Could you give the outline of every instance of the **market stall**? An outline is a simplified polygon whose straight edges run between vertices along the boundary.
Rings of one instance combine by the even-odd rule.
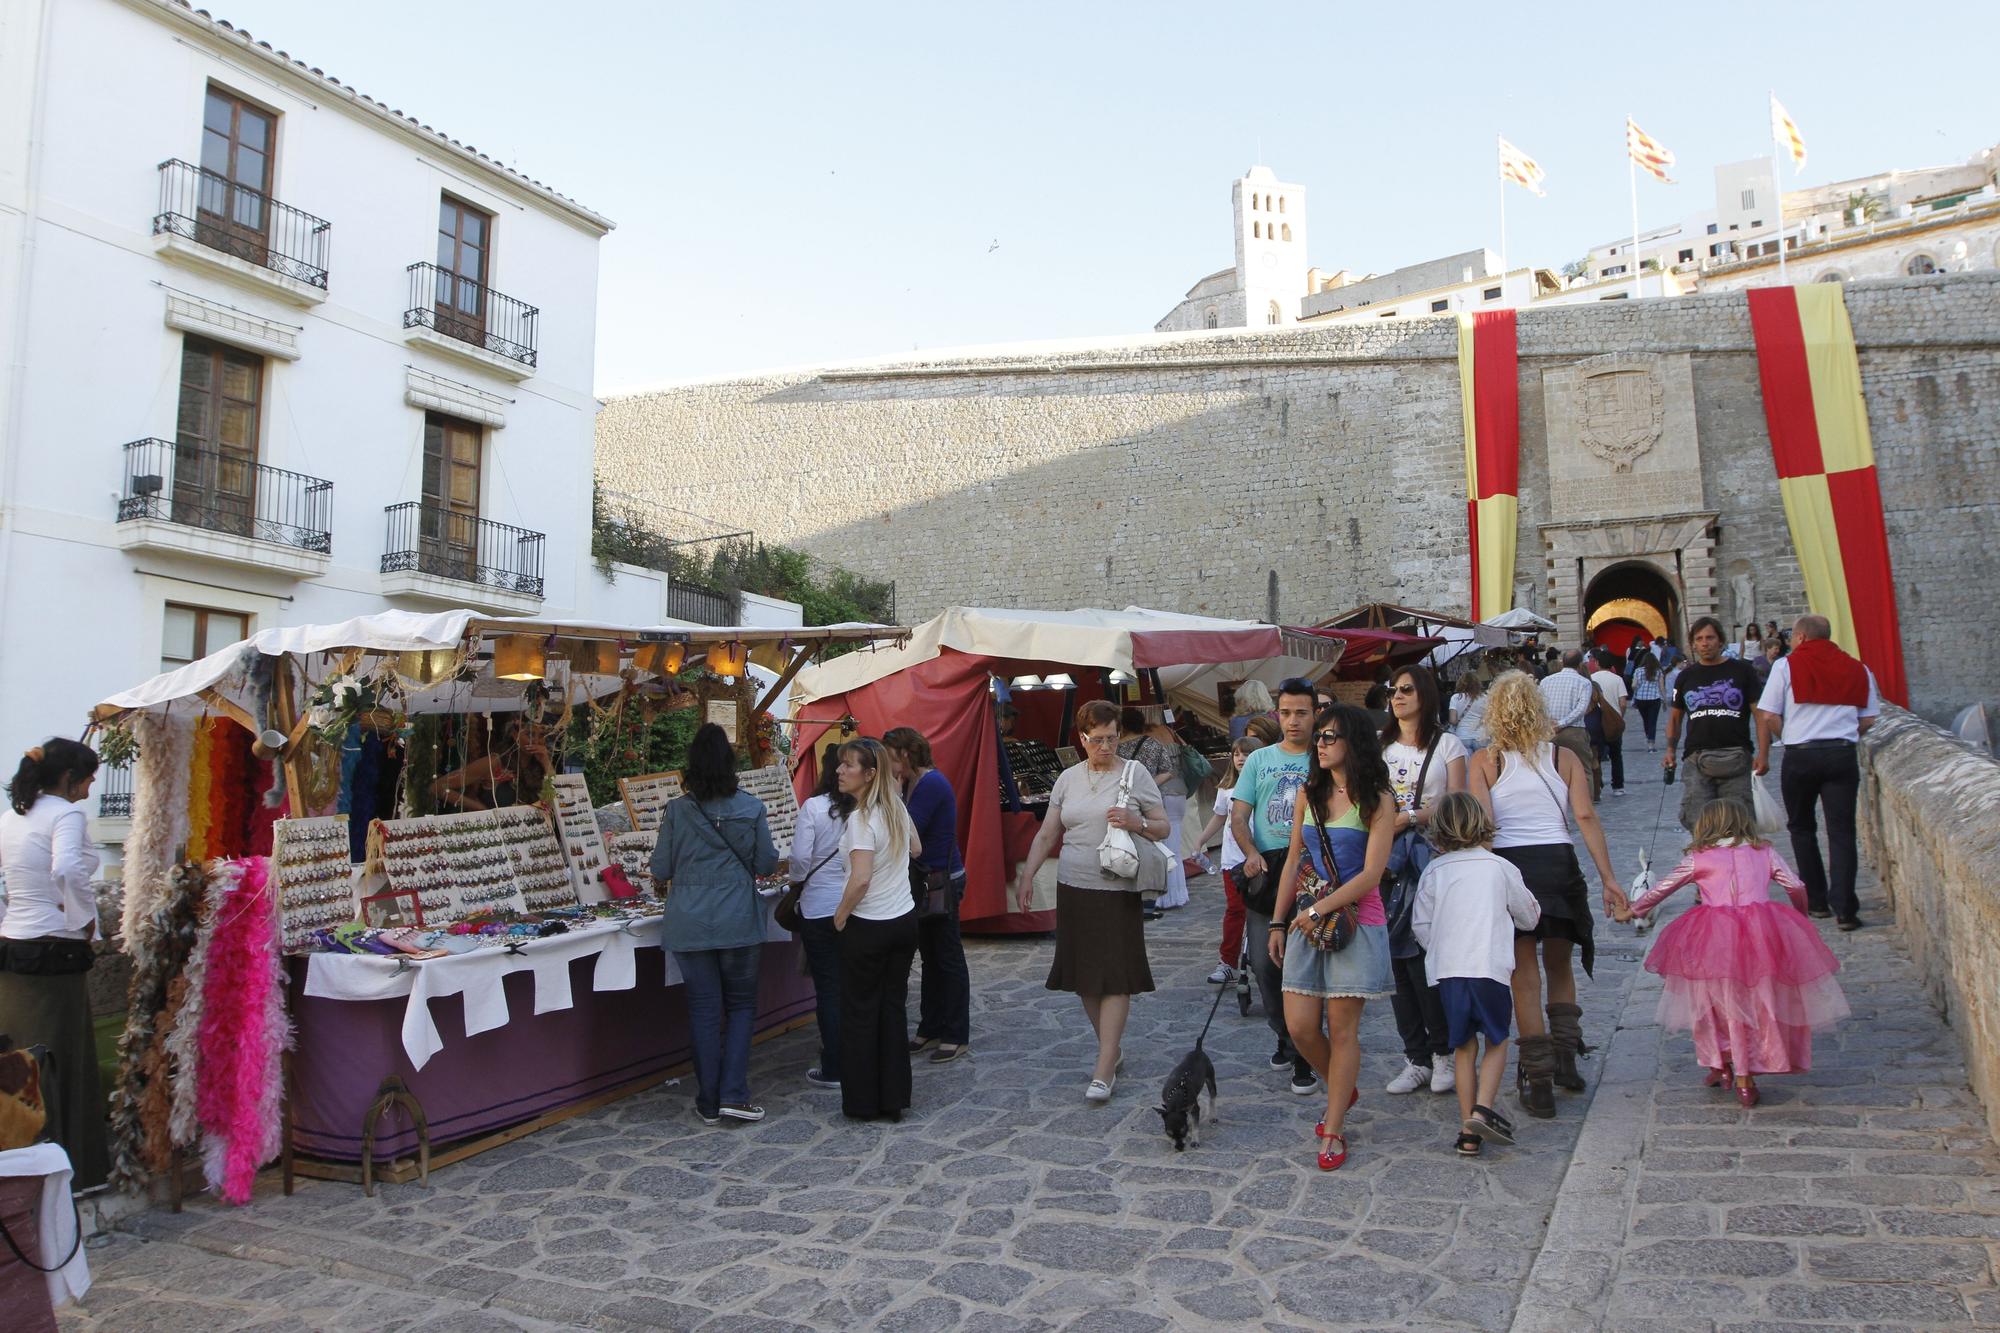
[[[783,721],[766,710],[813,656],[834,644],[896,643],[908,632],[877,626],[753,629],[646,628],[486,617],[463,611],[431,615],[391,612],[332,625],[273,629],[103,702],[92,714],[101,748],[133,756],[135,806],[125,868],[124,943],[135,964],[119,1080],[112,1096],[115,1175],[130,1186],[169,1175],[199,1152],[211,1185],[240,1202],[256,1169],[284,1147],[287,1171],[367,1180],[371,1158],[390,1160],[389,1178],[465,1155],[657,1081],[689,1055],[678,974],[660,942],[659,903],[647,867],[662,805],[679,791],[675,772],[644,772],[648,728],[666,718],[723,725],[748,766],[741,782],[767,804],[782,857],[796,810]],[[756,1026],[766,1033],[800,1020],[814,1005],[789,934],[769,926]],[[783,872],[760,889],[775,899]]]
[[[1203,678],[1226,682],[1259,679],[1273,685],[1289,676],[1320,677],[1338,660],[1345,646],[1341,636],[1313,629],[1180,615],[1143,609],[1050,611],[954,607],[913,630],[906,646],[832,660],[798,673],[794,713],[822,725],[801,727],[800,790],[816,778],[815,748],[852,731],[877,736],[893,726],[912,726],[927,736],[936,764],[958,795],[959,842],[968,873],[962,917],[967,930],[1004,933],[1052,929],[1053,893],[1039,891],[1032,911],[1016,912],[1007,886],[1040,825],[1050,767],[1040,761],[1024,790],[995,723],[995,684],[1009,686],[1018,715],[1014,728],[1015,754],[1047,752],[1063,767],[1077,705],[1092,698],[1147,699],[1195,707]]]

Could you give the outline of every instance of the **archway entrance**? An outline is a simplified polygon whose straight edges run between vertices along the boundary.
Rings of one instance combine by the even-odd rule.
[[[1584,602],[1585,626],[1591,643],[1623,655],[1635,638],[1663,636],[1674,642],[1681,639],[1681,600],[1672,580],[1647,561],[1628,561],[1613,565],[1597,574],[1586,587]]]

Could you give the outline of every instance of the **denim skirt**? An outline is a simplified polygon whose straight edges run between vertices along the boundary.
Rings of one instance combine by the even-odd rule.
[[[1322,998],[1377,998],[1393,992],[1390,939],[1386,925],[1361,925],[1347,948],[1335,953],[1313,947],[1296,931],[1289,933],[1285,951],[1282,986],[1283,992]]]

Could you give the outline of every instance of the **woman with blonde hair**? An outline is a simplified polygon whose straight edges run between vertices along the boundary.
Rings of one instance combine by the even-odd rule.
[[[855,805],[842,827],[840,849],[848,868],[848,882],[833,917],[841,938],[842,1111],[852,1119],[898,1121],[910,1104],[912,1083],[907,1020],[908,975],[918,944],[914,901],[910,884],[910,860],[922,847],[904,805],[889,753],[878,740],[864,738],[841,745],[838,752],[838,787]]]
[[[1606,915],[1616,915],[1625,905],[1590,791],[1591,774],[1574,753],[1553,744],[1553,730],[1536,683],[1523,672],[1508,671],[1491,684],[1485,721],[1492,743],[1472,756],[1469,772],[1470,791],[1485,805],[1497,824],[1493,851],[1516,866],[1541,909],[1535,929],[1516,933],[1512,986],[1518,1030],[1517,1094],[1526,1113],[1541,1119],[1555,1116],[1552,1083],[1576,1092],[1586,1087],[1575,1065],[1582,1039],[1571,954],[1580,948],[1585,974],[1591,974],[1594,957],[1593,926],[1586,885],[1569,831],[1572,814],[1599,875]]]
[[[1247,680],[1236,687],[1233,712],[1228,724],[1232,742],[1245,736],[1251,720],[1256,717],[1273,715],[1275,703],[1267,686],[1256,680]]]

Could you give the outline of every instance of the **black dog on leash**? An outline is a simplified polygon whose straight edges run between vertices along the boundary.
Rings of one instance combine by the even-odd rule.
[[[1206,1117],[1212,1124],[1217,1119],[1215,1110],[1217,1087],[1213,1063],[1203,1050],[1203,1042],[1226,987],[1218,987],[1216,1000],[1193,1049],[1171,1071],[1163,1088],[1162,1103],[1154,1108],[1161,1116],[1165,1130],[1178,1152],[1199,1143],[1199,1127],[1204,1114],[1200,1098],[1205,1090],[1207,1097]]]

